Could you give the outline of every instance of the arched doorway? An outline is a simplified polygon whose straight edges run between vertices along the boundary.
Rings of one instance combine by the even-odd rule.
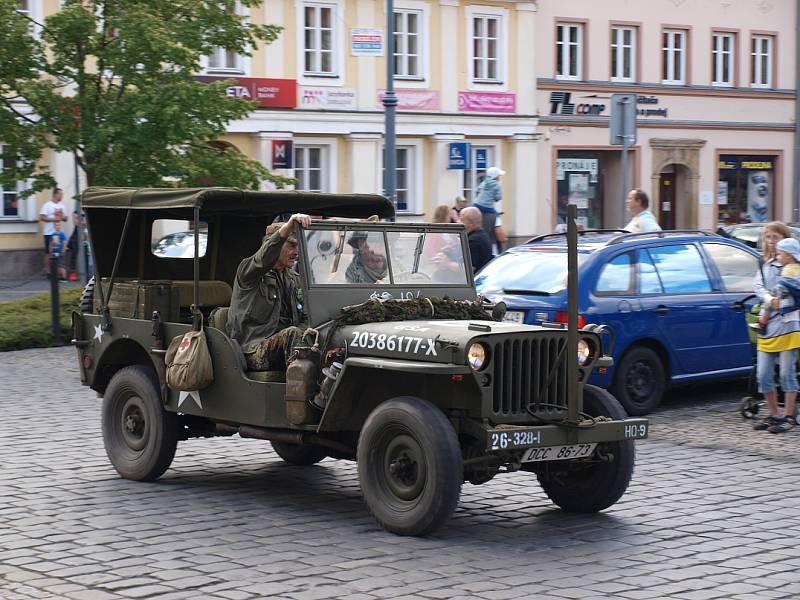
[[[662,229],[696,229],[698,220],[697,207],[699,192],[699,152],[706,140],[684,139],[651,138],[650,144],[653,151],[651,176],[652,194],[651,210],[656,216]]]

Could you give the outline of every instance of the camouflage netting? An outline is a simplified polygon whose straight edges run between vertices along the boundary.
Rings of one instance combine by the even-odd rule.
[[[440,320],[494,320],[481,303],[476,301],[462,300],[455,300],[447,297],[439,298],[422,298],[417,298],[397,300],[393,299],[383,300],[375,299],[356,305],[344,307],[342,316],[336,319],[338,325],[353,325],[374,322],[435,319]]]

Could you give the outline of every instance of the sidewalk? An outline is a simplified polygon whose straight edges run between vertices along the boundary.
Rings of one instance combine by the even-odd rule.
[[[50,281],[41,274],[35,277],[26,279],[0,279],[0,302],[21,299],[36,294],[44,292],[50,292]],[[79,281],[68,281],[66,282],[60,282],[61,289],[78,287],[82,288],[84,284]]]

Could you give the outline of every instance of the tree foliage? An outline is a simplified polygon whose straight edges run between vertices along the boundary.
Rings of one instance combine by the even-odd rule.
[[[26,179],[34,181],[32,191],[52,186],[53,179],[40,160],[47,149],[73,153],[91,185],[130,186],[163,186],[167,180],[176,185],[228,185],[253,189],[266,178],[280,186],[290,180],[270,174],[262,165],[228,146],[215,143],[230,121],[247,117],[254,104],[224,95],[225,82],[201,83],[194,76],[201,71],[203,57],[220,48],[247,56],[260,43],[269,43],[277,38],[280,27],[252,23],[243,9],[260,8],[262,0],[64,0],[60,10],[38,24],[18,10],[19,0],[0,0],[0,20],[5,26],[0,38],[0,140],[5,146],[4,168],[0,183],[7,185]]]

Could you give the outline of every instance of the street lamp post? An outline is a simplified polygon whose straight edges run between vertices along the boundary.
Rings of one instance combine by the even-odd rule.
[[[393,70],[394,41],[393,36],[393,0],[386,0],[386,70],[387,81],[385,94],[382,101],[385,111],[384,169],[384,194],[396,205],[396,134],[395,127],[397,98],[394,91]]]

